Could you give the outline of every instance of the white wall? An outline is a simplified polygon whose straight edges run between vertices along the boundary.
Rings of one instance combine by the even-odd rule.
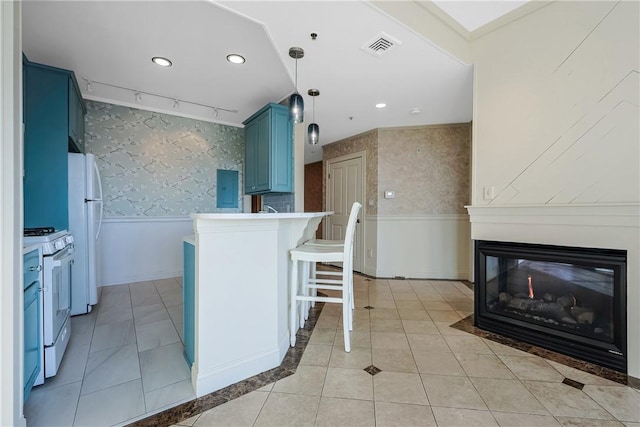
[[[377,215],[377,261],[375,277],[389,277],[402,276],[409,278],[453,279],[467,280],[469,271],[469,254],[470,226],[468,216],[459,214],[424,214],[420,215]]]
[[[639,70],[640,37],[638,28],[639,2],[622,2],[558,1],[481,38],[473,43],[475,73],[474,94],[475,103],[473,126],[473,205],[492,204],[567,204],[640,202],[640,153],[638,117],[640,87]],[[482,189],[486,186],[495,186],[496,197],[493,201],[483,200]]]
[[[364,215],[364,252],[363,273],[374,277],[378,275],[377,261],[378,257],[378,243],[377,234],[378,230],[377,215]]]
[[[475,68],[472,164],[473,184],[471,215],[473,239],[620,249],[627,250],[627,320],[628,370],[630,375],[640,378],[640,215],[640,3],[636,1],[622,2],[556,1],[473,42],[472,46]],[[493,200],[483,199],[484,186],[495,186],[496,196]]]
[[[10,2],[2,1],[0,5],[0,127],[1,134],[0,146],[0,343],[0,425],[7,426],[25,425],[22,388],[23,378],[23,326],[22,247],[23,209],[22,192],[22,92],[21,21],[21,2]]]
[[[99,286],[105,286],[137,282],[172,277],[182,276],[183,257],[182,248],[182,240],[184,236],[193,235],[193,221],[189,216],[179,217],[117,217],[105,218],[98,242],[99,258],[100,264],[98,282]]]

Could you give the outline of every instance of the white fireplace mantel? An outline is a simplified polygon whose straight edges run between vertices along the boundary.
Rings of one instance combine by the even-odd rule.
[[[475,240],[482,240],[599,248],[627,250],[627,336],[628,374],[640,379],[640,204],[635,203],[620,204],[554,205],[485,205],[467,206],[471,224],[471,237]]]

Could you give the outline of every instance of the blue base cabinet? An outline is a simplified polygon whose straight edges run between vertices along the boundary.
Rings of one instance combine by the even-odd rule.
[[[293,192],[293,153],[292,124],[289,119],[288,107],[282,105],[270,103],[257,112],[244,122],[245,128],[245,194],[288,193]]]
[[[24,271],[23,281],[24,291],[24,381],[23,387],[24,401],[26,402],[35,381],[41,369],[43,369],[42,362],[42,353],[44,350],[42,346],[41,315],[41,291],[40,287],[41,258],[39,249],[35,249],[23,255]]]
[[[39,227],[52,226],[57,230],[68,229],[68,152],[84,152],[84,115],[86,111],[73,72],[30,62],[23,56],[24,126],[24,227]]]
[[[183,332],[184,354],[190,368],[193,364],[195,355],[195,245],[184,240],[183,245]]]

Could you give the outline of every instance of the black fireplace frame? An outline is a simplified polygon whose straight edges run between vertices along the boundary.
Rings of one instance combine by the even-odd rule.
[[[506,242],[475,240],[474,325],[478,328],[503,335],[625,373],[627,373],[627,345],[626,264],[626,251],[620,250],[572,247]],[[539,261],[564,262],[583,265],[609,268],[614,271],[614,334],[612,342],[604,342],[502,315],[487,310],[486,291],[486,256],[515,258]]]

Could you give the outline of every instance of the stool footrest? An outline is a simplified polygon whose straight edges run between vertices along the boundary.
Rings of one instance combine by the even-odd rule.
[[[336,272],[322,271],[316,270],[316,275],[320,275],[335,276],[341,276],[345,273],[341,272]]]
[[[325,297],[317,296],[313,297],[297,296],[295,300],[304,301],[326,302],[337,303],[341,303],[343,302],[343,298],[335,297]]]
[[[322,284],[332,284],[336,285],[345,283],[341,280],[325,279],[309,279],[309,283]]]
[[[311,289],[331,290],[341,291],[343,290],[343,286],[333,285],[326,285],[322,286],[314,285],[308,285],[307,287]]]

